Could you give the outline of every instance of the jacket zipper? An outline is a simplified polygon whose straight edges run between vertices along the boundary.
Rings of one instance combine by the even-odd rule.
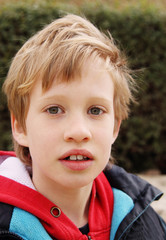
[[[19,240],[25,240],[18,235],[14,233],[10,232],[6,230],[2,230],[1,232],[0,230],[0,236],[5,235],[5,234],[9,236],[13,236],[17,238]]]

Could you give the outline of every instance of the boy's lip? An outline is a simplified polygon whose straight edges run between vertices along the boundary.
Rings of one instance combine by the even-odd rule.
[[[73,149],[71,150],[70,150],[64,153],[59,159],[60,160],[66,160],[66,158],[70,157],[68,156],[77,155],[83,155],[81,156],[86,157],[90,160],[93,160],[94,159],[92,153],[85,149]]]

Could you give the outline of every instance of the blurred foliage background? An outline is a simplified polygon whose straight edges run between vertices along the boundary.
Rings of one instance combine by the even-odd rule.
[[[44,26],[65,13],[73,13],[86,16],[91,21],[101,30],[105,32],[109,30],[122,51],[128,56],[130,67],[137,72],[136,77],[138,82],[139,88],[137,95],[138,104],[131,106],[131,113],[129,119],[123,122],[118,139],[114,145],[113,149],[113,153],[118,165],[122,166],[127,170],[133,172],[141,172],[153,168],[158,168],[162,173],[166,173],[166,143],[165,139],[166,131],[166,53],[166,4],[165,0],[137,0],[139,1],[129,0],[81,1],[77,0],[73,1],[34,0],[25,0],[21,1],[15,0],[0,0],[0,89],[6,76],[12,59],[15,54],[27,39]],[[9,114],[7,109],[5,96],[0,91],[0,149],[7,150],[12,150],[10,122]]]

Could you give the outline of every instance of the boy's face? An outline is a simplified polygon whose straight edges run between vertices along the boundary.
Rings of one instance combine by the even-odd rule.
[[[77,77],[72,81],[58,83],[54,81],[50,89],[44,93],[42,92],[41,81],[37,82],[32,91],[30,98],[30,104],[26,122],[26,132],[25,134],[14,118],[13,123],[13,133],[16,140],[21,145],[29,147],[32,159],[33,181],[37,188],[53,185],[58,187],[77,188],[85,186],[92,183],[93,181],[105,167],[109,160],[112,145],[116,138],[118,133],[118,129],[114,129],[114,111],[113,100],[114,92],[113,83],[108,73],[104,67],[104,63],[99,59],[95,61],[90,60],[83,66],[81,75]],[[98,69],[104,69],[102,71]]]

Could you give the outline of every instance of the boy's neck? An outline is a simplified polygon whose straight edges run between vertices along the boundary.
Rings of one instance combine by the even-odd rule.
[[[37,190],[38,191],[55,204],[59,207],[60,207],[63,212],[78,228],[82,227],[86,224],[88,223],[88,213],[90,201],[91,192],[92,188],[92,183],[84,187],[75,189],[66,189],[65,186],[62,190],[62,186],[60,187],[54,185],[51,189],[50,185],[49,188],[43,184],[42,183],[42,188],[36,184],[35,185],[35,181],[33,181],[35,186]]]
[[[78,228],[82,227],[86,224],[88,223],[88,216],[90,200],[92,185],[92,184],[90,185],[78,190],[76,193],[76,191],[72,193],[71,190],[69,194],[67,193],[64,194],[64,196],[63,200],[61,199],[59,199],[59,204],[57,204],[62,210],[65,214]]]

